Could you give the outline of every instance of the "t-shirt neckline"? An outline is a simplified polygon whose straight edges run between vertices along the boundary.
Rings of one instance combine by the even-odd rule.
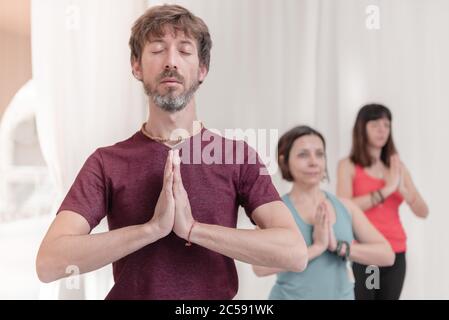
[[[207,130],[205,126],[204,125],[200,132],[172,146],[166,144],[153,139],[145,135],[142,131],[143,130],[138,130],[137,135],[141,137],[144,140],[150,142],[152,142],[157,145],[160,146],[164,147],[165,149],[174,150],[178,148],[180,146],[186,143],[195,137],[199,135],[201,135]]]

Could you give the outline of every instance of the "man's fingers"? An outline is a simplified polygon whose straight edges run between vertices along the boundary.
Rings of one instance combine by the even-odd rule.
[[[165,191],[167,195],[172,195],[173,177],[172,162],[173,156],[173,152],[170,150],[168,155],[167,158],[164,171],[163,188]]]
[[[175,150],[174,153],[173,157],[173,161],[174,167],[173,165],[174,177],[174,188],[178,190],[176,191],[181,191],[183,190],[183,186],[181,173],[180,168],[181,159],[179,155],[179,150]]]
[[[172,171],[173,161],[173,152],[174,151],[170,150],[167,157],[164,169],[164,180],[168,178],[170,174],[173,170]]]
[[[163,187],[167,195],[171,196],[172,194],[173,188],[172,190],[173,182],[173,172],[170,172],[166,180],[165,181],[164,187]]]

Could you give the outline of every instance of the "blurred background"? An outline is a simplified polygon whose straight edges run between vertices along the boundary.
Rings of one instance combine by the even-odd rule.
[[[322,187],[335,191],[335,172],[337,161],[349,153],[352,126],[358,109],[367,102],[379,102],[389,107],[393,114],[393,132],[400,155],[430,207],[430,217],[426,220],[416,219],[405,205],[401,209],[401,217],[408,235],[407,272],[402,299],[449,299],[449,275],[443,270],[449,270],[449,217],[446,198],[449,173],[447,162],[449,155],[449,2],[445,0],[227,0],[148,1],[144,0],[0,0],[0,299],[103,299],[112,285],[111,267],[107,267],[83,276],[79,288],[72,289],[64,280],[44,285],[37,280],[34,263],[38,247],[60,203],[85,160],[97,147],[109,145],[127,138],[138,130],[147,117],[147,102],[140,84],[133,78],[130,70],[128,41],[132,22],[150,6],[163,3],[179,3],[202,17],[208,25],[214,42],[210,72],[198,95],[198,114],[208,128],[277,129],[280,134],[298,124],[312,125],[327,137],[330,183]],[[256,278],[247,264],[237,263],[240,279],[240,288],[236,299],[266,299],[275,277]],[[280,193],[288,192],[290,186],[277,173],[272,177]],[[240,211],[239,227],[252,227],[245,215]],[[107,230],[104,221],[94,232]]]

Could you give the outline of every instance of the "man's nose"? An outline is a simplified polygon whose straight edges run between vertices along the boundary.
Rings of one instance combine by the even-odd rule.
[[[178,65],[177,58],[177,54],[175,49],[174,48],[170,48],[172,49],[169,49],[166,57],[165,68],[165,69],[169,70],[172,69],[176,69],[177,71],[177,63]]]

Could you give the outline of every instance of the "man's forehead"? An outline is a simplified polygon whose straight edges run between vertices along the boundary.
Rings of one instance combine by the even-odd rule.
[[[196,42],[194,38],[187,32],[173,26],[165,26],[159,30],[159,32],[150,33],[148,36],[148,42],[154,42],[174,40],[185,42],[189,42],[193,44]]]

